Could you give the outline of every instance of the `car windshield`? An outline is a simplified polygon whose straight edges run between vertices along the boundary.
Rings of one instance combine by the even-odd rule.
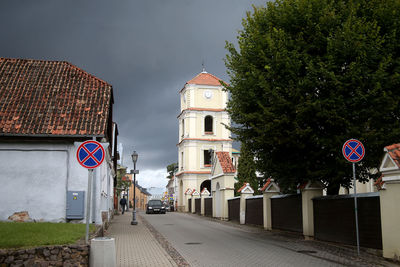
[[[159,200],[150,200],[148,204],[149,206],[156,205],[162,205],[162,202]]]

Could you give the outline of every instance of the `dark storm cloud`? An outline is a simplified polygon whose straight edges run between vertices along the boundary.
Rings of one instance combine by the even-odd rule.
[[[118,123],[120,135],[119,140],[124,145],[125,164],[130,166],[129,153],[134,149],[140,154],[140,165],[142,169],[159,169],[177,160],[178,121],[176,117],[179,113],[179,91],[186,82],[201,71],[201,64],[204,59],[207,71],[227,81],[226,71],[223,60],[226,53],[225,40],[234,41],[246,11],[251,9],[251,4],[260,5],[266,1],[252,0],[221,0],[193,1],[186,0],[130,1],[1,1],[0,6],[0,30],[2,38],[0,45],[0,57],[28,58],[52,60],[66,60],[113,85],[115,101],[114,110],[114,120]]]

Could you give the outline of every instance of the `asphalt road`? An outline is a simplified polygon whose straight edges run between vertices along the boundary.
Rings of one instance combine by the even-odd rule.
[[[285,237],[272,234],[262,230],[253,228],[236,226],[229,223],[223,223],[196,215],[182,213],[172,212],[165,215],[157,214],[142,215],[155,229],[165,237],[168,241],[186,260],[192,266],[347,266],[351,265],[356,266],[365,266],[365,263],[352,262],[338,256],[308,245],[307,242],[294,238]]]

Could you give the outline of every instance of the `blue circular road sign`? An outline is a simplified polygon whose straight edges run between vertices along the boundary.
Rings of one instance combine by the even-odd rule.
[[[342,149],[343,154],[345,158],[349,161],[354,163],[362,160],[365,154],[365,149],[362,143],[358,140],[354,139],[350,139],[345,142]]]
[[[90,140],[92,141],[87,141],[83,143],[78,147],[77,154],[77,159],[81,166],[82,166],[89,169],[93,169],[99,166],[103,162],[105,154],[104,148],[102,146],[99,142]]]

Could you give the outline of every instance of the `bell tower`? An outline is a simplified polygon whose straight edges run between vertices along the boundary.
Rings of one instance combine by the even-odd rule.
[[[228,100],[228,93],[224,91],[219,78],[207,72],[204,70],[192,79],[188,81],[180,91],[180,113],[178,117],[179,125],[178,162],[178,173],[176,174],[178,187],[178,208],[187,212],[188,206],[185,199],[185,193],[188,188],[192,190],[195,189],[199,192],[205,187],[211,192],[211,184],[210,177],[212,164],[211,160],[211,156],[214,151],[223,151],[228,152],[232,157],[232,141],[230,138],[230,132],[224,125],[230,125],[230,118],[226,110],[226,104]]]

